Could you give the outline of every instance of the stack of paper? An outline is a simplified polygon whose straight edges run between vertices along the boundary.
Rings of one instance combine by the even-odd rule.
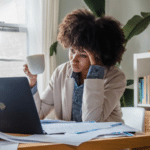
[[[103,135],[106,139],[106,137],[121,136],[131,136],[133,135],[127,132],[135,132],[140,131],[136,129],[128,126],[121,123],[116,122],[112,122],[94,123],[86,123],[82,122],[80,123],[63,123],[51,124],[47,124],[43,123],[42,126],[45,131],[48,134],[44,135],[33,135],[25,137],[21,136],[13,136],[0,132],[0,138],[11,142],[20,143],[42,142],[51,142],[67,144],[71,145],[78,146],[82,143],[90,140],[99,136],[102,137]]]
[[[67,123],[51,124],[44,124],[46,123],[42,124],[42,126],[43,130],[48,134],[63,133],[71,133],[86,132],[92,130],[102,129],[107,128],[111,128],[113,124],[114,125],[122,125],[122,123],[106,122],[108,123],[104,122],[99,123],[93,122],[80,122],[78,123]]]
[[[13,150],[17,150],[18,148],[18,144],[16,143],[11,142],[7,141],[0,141],[0,150],[9,150],[9,149]]]

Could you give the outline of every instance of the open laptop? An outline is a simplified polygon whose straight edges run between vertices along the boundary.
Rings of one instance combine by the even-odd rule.
[[[2,132],[9,133],[13,133],[32,134],[43,134],[43,132],[40,121],[35,104],[31,91],[28,80],[26,77],[7,77],[3,78],[0,78],[0,131]]]

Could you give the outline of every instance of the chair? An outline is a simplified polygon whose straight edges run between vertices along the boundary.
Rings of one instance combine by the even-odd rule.
[[[121,107],[123,115],[122,118],[124,120],[125,124],[131,126],[131,127],[139,129],[141,132],[145,132],[145,110],[144,108],[134,107]]]
[[[150,111],[149,110],[145,110],[145,131],[146,133],[150,132]]]

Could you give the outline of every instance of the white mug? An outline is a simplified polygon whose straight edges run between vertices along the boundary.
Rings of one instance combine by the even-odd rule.
[[[31,55],[26,57],[29,70],[31,73],[32,74],[34,75],[43,73],[45,69],[45,65],[44,54],[38,54],[36,55]]]

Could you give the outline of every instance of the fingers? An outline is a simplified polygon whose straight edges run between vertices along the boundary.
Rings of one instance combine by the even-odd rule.
[[[24,72],[27,76],[31,76],[31,74],[28,70],[24,70]]]
[[[86,52],[89,58],[91,65],[96,65],[96,61],[95,58],[94,53],[90,52],[86,50]]]
[[[32,74],[30,72],[27,64],[25,64],[23,65],[24,69],[23,68],[24,73],[28,76],[31,76]]]
[[[90,52],[84,49],[85,52],[89,55],[90,55]]]
[[[28,65],[26,64],[23,65],[25,71],[29,70],[28,67]]]
[[[87,51],[86,49],[85,51],[87,54],[89,58],[91,65],[97,65],[104,66],[100,58],[96,53]]]
[[[30,78],[28,79],[36,80],[37,76],[38,75],[34,75],[30,73],[29,69],[27,64],[25,64],[23,65],[24,69],[23,70],[25,74]]]
[[[28,67],[28,65],[26,64],[24,64],[23,67]]]

